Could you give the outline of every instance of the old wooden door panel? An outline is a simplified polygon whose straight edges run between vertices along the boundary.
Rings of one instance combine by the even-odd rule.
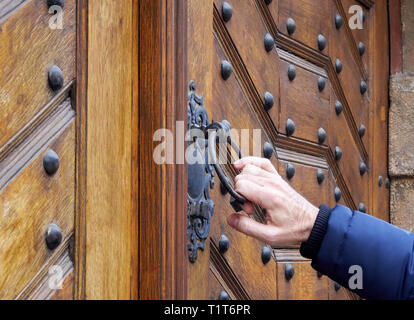
[[[36,135],[29,137],[27,147],[14,153],[2,163],[11,164],[3,169],[13,171],[14,175],[13,179],[2,186],[1,195],[1,207],[4,213],[1,220],[1,264],[0,297],[10,299],[16,297],[47,263],[54,254],[45,246],[45,233],[49,223],[56,223],[62,230],[63,243],[67,245],[73,231],[74,213],[74,140],[75,135],[73,118],[75,114],[71,111],[61,119],[50,119],[50,121],[60,120],[61,129],[57,132],[57,137],[48,135],[49,126],[43,126]],[[51,178],[43,169],[43,157],[46,151],[52,149],[60,156],[60,166],[58,172]],[[20,159],[19,156],[27,153],[31,157]],[[42,271],[47,273],[47,269]]]
[[[75,45],[76,29],[75,0],[66,1],[63,16],[63,29],[53,29],[49,27],[50,16],[45,0],[32,0],[25,3],[12,13],[6,8],[0,9],[0,20],[1,24],[0,35],[0,106],[2,113],[0,120],[0,145],[2,150],[13,148],[16,143],[12,138],[20,130],[39,112],[54,95],[47,85],[48,69],[54,65],[58,65],[63,72],[65,84],[71,82],[75,76]]]
[[[333,207],[337,202],[357,209],[362,203],[369,211],[378,200],[371,192],[376,162],[373,157],[378,155],[385,160],[385,149],[371,146],[381,143],[373,138],[372,120],[369,115],[372,108],[371,97],[375,94],[370,87],[376,80],[368,66],[374,58],[359,52],[359,42],[364,42],[365,50],[372,47],[372,30],[366,30],[361,34],[351,29],[347,22],[348,7],[356,3],[363,6],[366,15],[364,25],[372,29],[371,20],[377,11],[383,19],[384,4],[376,5],[370,2],[325,0],[322,5],[315,5],[314,1],[305,0],[285,1],[272,1],[268,4],[261,0],[226,1],[232,8],[232,14],[229,19],[223,19],[224,0],[213,0],[211,17],[206,13],[206,18],[213,20],[213,49],[206,53],[207,59],[212,55],[212,97],[207,83],[208,99],[206,105],[210,119],[217,121],[228,120],[234,129],[262,129],[261,141],[271,143],[274,147],[274,154],[271,159],[281,175],[295,188],[317,206],[324,202]],[[263,267],[258,256],[263,245],[230,229],[226,223],[226,218],[233,210],[229,203],[228,195],[223,195],[217,187],[211,194],[215,204],[215,212],[212,223],[209,257],[210,276],[209,297],[216,298],[224,289],[231,299],[259,298],[272,299],[276,296],[280,299],[340,299],[349,298],[348,294],[325,277],[321,277],[310,267],[310,262],[300,257],[297,247],[285,248],[274,248],[273,255],[274,261]],[[223,79],[220,68],[223,61],[228,61],[233,68],[228,79]],[[267,91],[274,96],[274,104],[270,110],[264,109],[264,96]],[[269,33],[276,40],[273,50],[267,51],[263,42]],[[220,252],[219,245],[221,235],[226,235],[230,245],[226,252]],[[286,280],[284,272],[285,264],[291,264],[295,270],[294,278]],[[290,138],[286,126],[288,118],[293,120],[296,128]],[[209,82],[209,78],[198,72],[194,76],[189,72],[190,79]],[[230,166],[224,166],[224,171],[232,181],[237,172]],[[254,220],[263,221],[264,216],[260,208],[255,208]],[[295,19],[296,29],[288,31],[287,23],[289,18]],[[336,14],[341,15],[343,22],[341,27],[336,28],[335,19]],[[259,282],[266,285],[258,297],[255,286]],[[324,128],[327,138],[321,142],[318,130]],[[295,76],[289,79],[288,72],[290,66],[295,66]],[[361,80],[367,82],[367,92],[361,92]],[[287,166],[293,166],[295,171],[293,176],[288,175]],[[251,154],[256,146],[250,142],[247,150]],[[317,85],[321,78],[326,82],[323,89]],[[317,173],[324,175],[324,180],[318,184]],[[336,157],[336,147],[342,150],[342,157]],[[336,107],[337,100],[343,105],[340,113]],[[342,64],[342,70],[335,65],[337,58]],[[321,35],[325,38],[326,45],[317,39]],[[386,130],[382,129],[381,133],[375,133],[385,138]],[[192,43],[191,50],[203,47]],[[361,164],[366,165],[366,171],[361,171]],[[205,259],[200,259],[198,263],[205,264]],[[365,126],[365,135],[359,128]],[[197,280],[190,277],[190,284]],[[287,250],[292,251],[287,255],[283,252]],[[274,278],[275,284],[269,283]]]
[[[28,1],[2,1],[0,8],[0,104],[2,111],[0,118],[0,205],[2,212],[0,223],[1,230],[0,263],[0,299],[72,299],[73,275],[72,245],[75,215],[75,185],[76,115],[74,109],[72,92],[75,75],[76,37],[76,0],[65,1],[62,18],[62,29],[52,29],[49,22],[56,23],[49,11],[46,0],[30,0]],[[48,248],[45,241],[46,231],[51,223],[57,224],[61,231],[62,240],[56,248]],[[48,174],[44,168],[43,160],[46,153],[51,150],[55,151],[59,158],[59,167],[56,173]],[[52,89],[48,80],[48,69],[55,65],[61,69],[64,80],[61,86]],[[51,275],[56,276],[56,282],[51,286]]]
[[[329,117],[326,116],[330,114],[329,95],[329,85],[321,93],[318,87],[318,79],[322,76],[311,72],[300,66],[282,60],[280,64],[280,84],[281,88],[280,93],[280,124],[278,131],[287,134],[287,123],[288,119],[292,120],[295,125],[293,136],[302,139],[318,143],[318,132],[320,128],[324,129],[329,136],[331,134]],[[294,68],[296,72],[295,78],[289,81],[288,72],[289,68]],[[317,70],[326,76],[326,74],[323,70]]]

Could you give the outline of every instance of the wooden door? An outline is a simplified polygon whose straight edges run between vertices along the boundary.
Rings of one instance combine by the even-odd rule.
[[[136,195],[138,174],[137,152],[138,138],[137,97],[138,61],[137,0],[112,1],[62,0],[0,0],[0,181],[0,299],[126,299],[137,298],[138,250]]]
[[[235,130],[247,129],[252,142],[254,128],[261,131],[261,143],[259,147],[288,182],[316,206],[325,203],[332,207],[339,203],[388,220],[387,139],[387,87],[388,65],[387,14],[386,1],[326,0],[211,0],[186,2],[187,25],[186,34],[187,53],[185,60],[187,85],[192,79],[196,84],[196,94],[204,96],[204,104],[210,120],[220,121],[225,118]],[[296,246],[285,248],[272,248],[232,230],[226,223],[226,217],[233,212],[229,196],[221,193],[219,180],[215,176],[215,186],[209,190],[214,206],[210,233],[203,252],[199,250],[197,260],[188,264],[187,295],[192,298],[269,299],[348,299],[351,295],[327,278],[312,269],[309,261],[301,257]],[[361,29],[353,29],[352,21],[356,22],[352,6],[360,10]],[[237,173],[228,164],[222,168],[231,181]],[[264,221],[264,214],[257,207],[254,219]],[[251,154],[256,146],[251,142],[247,152]],[[265,259],[270,249],[271,259]]]

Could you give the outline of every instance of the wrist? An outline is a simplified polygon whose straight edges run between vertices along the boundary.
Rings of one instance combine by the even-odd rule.
[[[314,226],[316,219],[318,215],[319,209],[312,205],[308,205],[310,206],[305,210],[305,220],[302,227],[301,237],[300,242],[306,242],[308,239]]]

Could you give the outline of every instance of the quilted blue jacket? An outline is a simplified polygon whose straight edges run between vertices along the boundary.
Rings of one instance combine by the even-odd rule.
[[[329,209],[326,225],[320,224],[324,232],[315,255],[312,259],[313,268],[329,277],[341,285],[349,289],[350,280],[356,273],[354,265],[362,272],[362,288],[350,289],[363,298],[370,299],[414,299],[414,234],[399,228],[369,215],[356,211],[352,211],[346,207],[338,205],[333,209]],[[311,237],[316,234],[312,229]],[[355,278],[350,282],[355,284]]]

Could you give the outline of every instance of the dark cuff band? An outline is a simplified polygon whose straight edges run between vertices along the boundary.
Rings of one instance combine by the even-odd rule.
[[[328,227],[328,223],[332,209],[325,205],[321,205],[319,209],[320,209],[314,225],[312,229],[309,237],[307,241],[302,243],[300,249],[300,254],[304,257],[312,260],[317,257],[320,248]]]

